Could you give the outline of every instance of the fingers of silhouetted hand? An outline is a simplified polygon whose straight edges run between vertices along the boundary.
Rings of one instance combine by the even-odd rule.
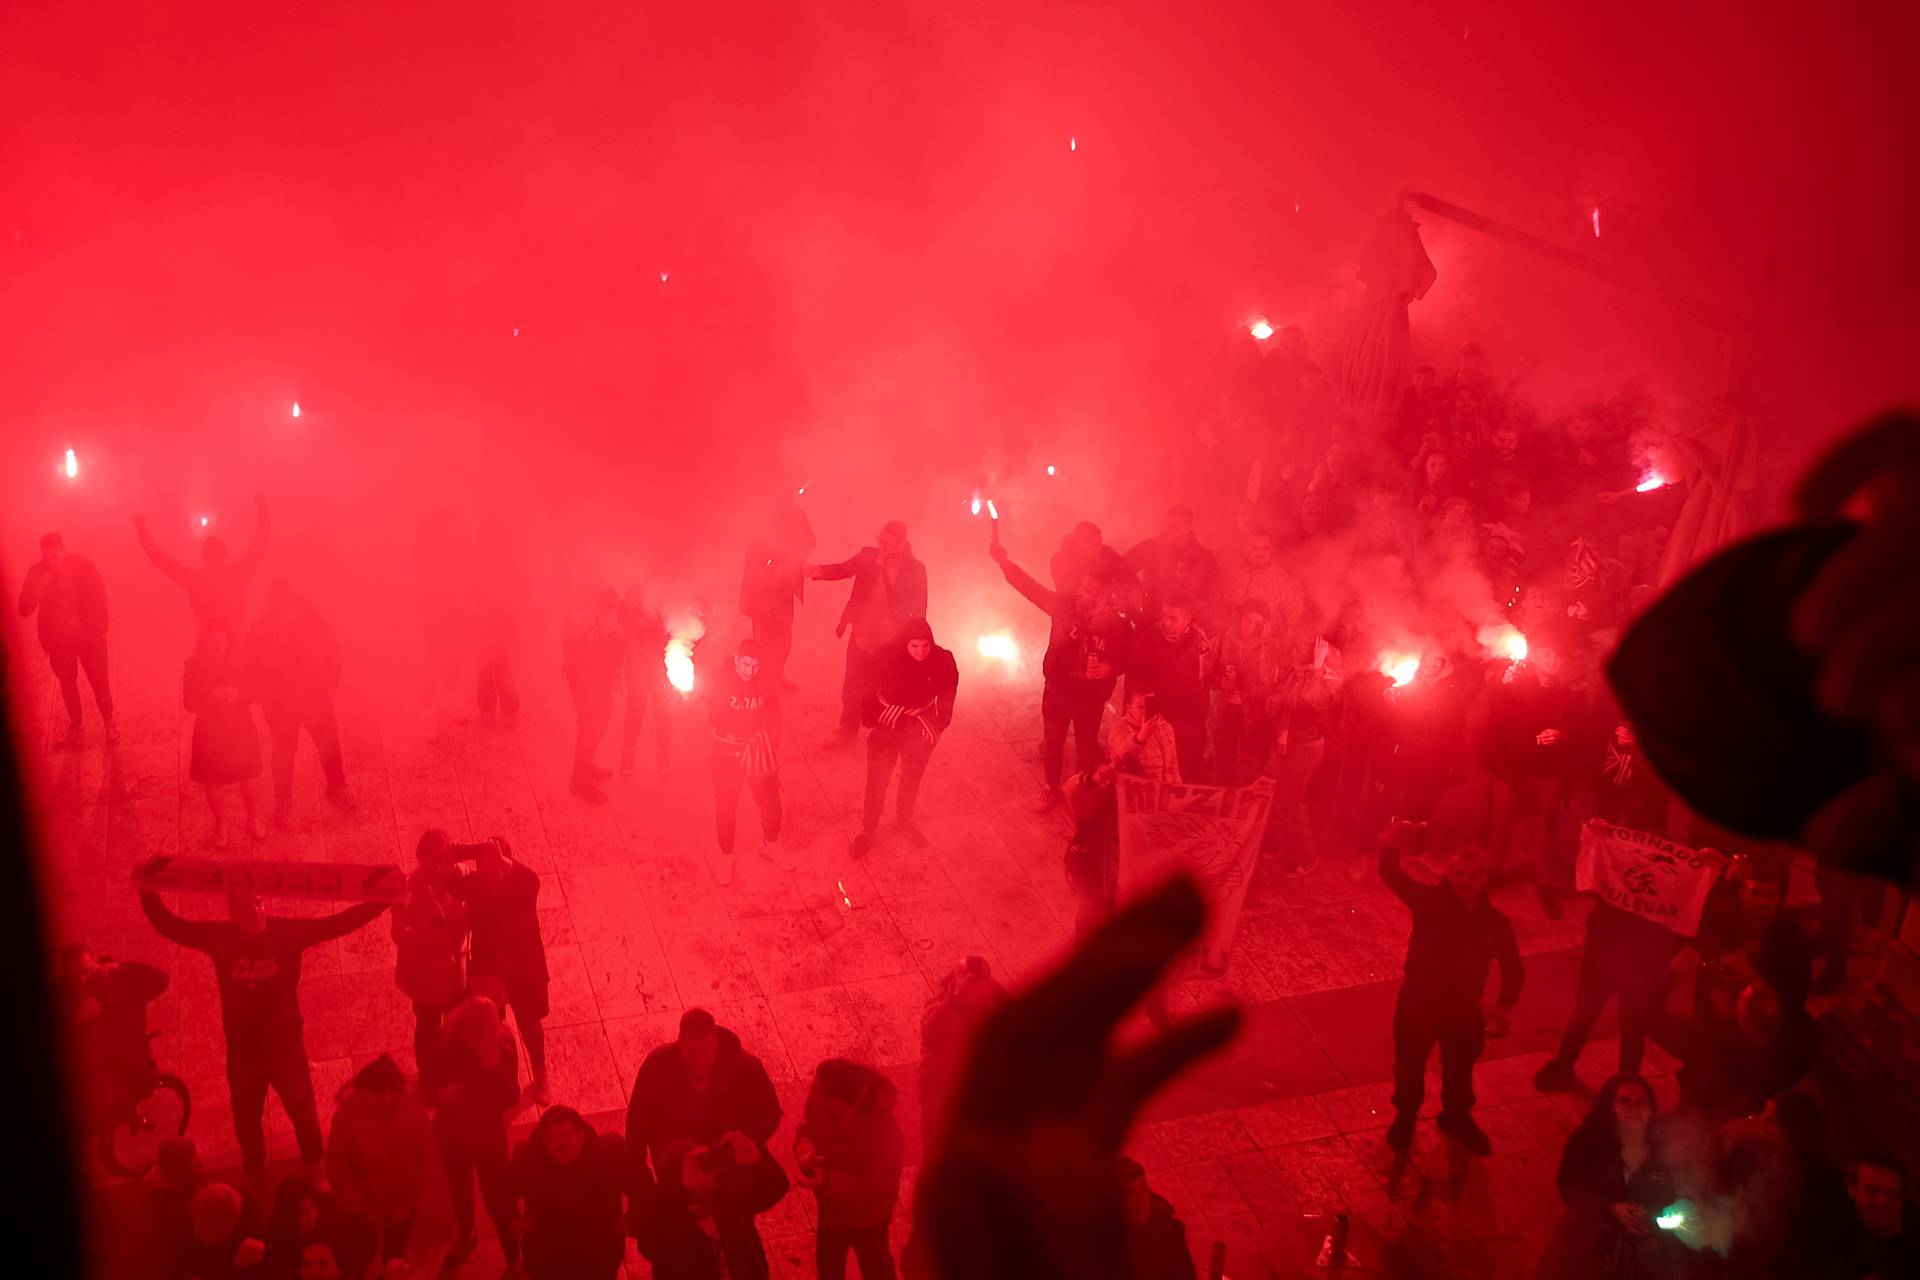
[[[1916,811],[1912,786],[1899,772],[1887,768],[1848,789],[1817,812],[1807,825],[1804,833],[1808,848],[1823,862],[1866,869],[1887,866],[1889,850],[1900,849],[1910,864],[1914,859],[1919,815]]]
[[[1181,876],[1136,900],[1103,924],[1066,963],[1000,1009],[981,1032],[956,1111],[970,1123],[996,1127],[1021,1126],[1039,1117],[1072,1115],[1084,1107],[1105,1063],[1110,1035],[1124,1014],[1148,991],[1182,946],[1196,938],[1204,922],[1204,905],[1191,881]]]
[[[1237,1034],[1243,1019],[1238,1007],[1226,1007],[1183,1019],[1143,1044],[1121,1054],[1111,1062],[1094,1092],[1090,1117],[1095,1142],[1117,1150],[1140,1109],[1159,1088],[1199,1058],[1226,1045]]]
[[[1026,998],[1038,1015],[1065,1034],[1083,1037],[1101,1045],[1126,1012],[1144,996],[1182,947],[1198,938],[1205,921],[1205,905],[1190,877],[1178,876],[1130,903],[1101,925],[1069,962],[1036,985]]]
[[[1794,506],[1806,518],[1831,517],[1876,476],[1901,473],[1920,477],[1920,419],[1908,412],[1900,411],[1882,416],[1828,449],[1807,468],[1795,485]]]

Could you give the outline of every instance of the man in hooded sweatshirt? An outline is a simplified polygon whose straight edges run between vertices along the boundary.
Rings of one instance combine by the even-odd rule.
[[[1088,771],[1101,760],[1100,723],[1103,710],[1127,664],[1134,629],[1116,606],[1112,579],[1090,573],[1081,578],[1073,596],[1047,588],[1014,563],[997,539],[988,551],[1012,586],[1051,617],[1052,625],[1043,664],[1042,702],[1044,783],[1034,806],[1042,812],[1060,802],[1065,743],[1069,727],[1074,731],[1079,770]]]
[[[633,1159],[650,1158],[660,1189],[658,1233],[663,1237],[684,1238],[686,1224],[711,1215],[728,1276],[741,1280],[766,1280],[770,1268],[754,1219],[784,1193],[786,1179],[766,1147],[781,1122],[781,1107],[761,1061],[744,1050],[736,1033],[717,1026],[710,1012],[695,1008],[683,1013],[677,1039],[652,1051],[640,1067],[632,1089],[626,1131]]]
[[[876,1070],[846,1059],[830,1058],[818,1065],[793,1144],[799,1184],[815,1192],[817,1209],[816,1263],[819,1280],[844,1280],[848,1251],[857,1259],[862,1280],[891,1280],[895,1273],[889,1241],[889,1225],[897,1202],[905,1157],[904,1136],[893,1112],[898,1092],[892,1082]]]
[[[309,948],[346,935],[373,921],[387,907],[381,903],[361,903],[319,918],[267,917],[254,896],[236,890],[228,895],[229,920],[185,920],[166,907],[156,892],[141,890],[139,904],[162,937],[207,954],[215,967],[226,1046],[226,1068],[236,1134],[246,1172],[256,1179],[264,1175],[267,1155],[262,1117],[269,1085],[275,1090],[292,1121],[302,1158],[310,1175],[317,1174],[324,1150],[298,996],[303,953]]]
[[[520,1242],[522,1264],[530,1280],[611,1280],[619,1274],[625,1256],[627,1229],[625,1196],[629,1173],[626,1149],[619,1136],[598,1134],[572,1107],[556,1106],[547,1109],[514,1155],[510,1168],[511,1187],[517,1216],[512,1224]]]
[[[900,645],[886,658],[876,690],[869,696],[865,719],[870,728],[867,751],[867,777],[861,830],[849,850],[856,857],[868,852],[877,832],[889,782],[897,763],[900,775],[896,812],[901,832],[915,847],[924,847],[927,840],[913,820],[917,796],[934,747],[952,718],[959,674],[952,652],[936,645],[930,625],[921,617],[907,622]]]
[[[851,630],[843,689],[843,703],[836,741],[849,743],[857,736],[867,698],[879,677],[884,654],[892,648],[909,620],[926,616],[928,597],[928,580],[925,565],[913,556],[905,523],[894,519],[881,527],[874,546],[862,548],[854,556],[838,564],[804,566],[806,579],[829,581],[853,578],[853,588],[836,630],[836,637]]]
[[[328,1139],[326,1160],[330,1182],[359,1246],[357,1254],[387,1261],[404,1258],[437,1155],[431,1119],[422,1101],[389,1055],[382,1054],[360,1072],[341,1090]]]

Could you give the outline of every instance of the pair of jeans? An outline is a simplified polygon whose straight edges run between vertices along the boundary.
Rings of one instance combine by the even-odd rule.
[[[577,681],[571,684],[571,691],[575,705],[577,726],[574,752],[573,775],[576,780],[591,777],[596,752],[611,722],[613,692],[611,686]]]
[[[895,1272],[889,1237],[889,1223],[884,1221],[874,1226],[856,1229],[819,1227],[816,1238],[816,1267],[819,1280],[845,1280],[848,1253],[851,1252],[857,1263],[862,1280],[894,1280]]]
[[[1070,728],[1075,740],[1077,770],[1084,771],[1102,762],[1104,754],[1100,741],[1100,725],[1112,682],[1049,679],[1044,683],[1041,708],[1043,727],[1043,766],[1046,785],[1058,789],[1062,780],[1066,738]]]
[[[84,670],[103,721],[110,724],[114,721],[114,705],[110,687],[106,641],[104,634],[84,637],[72,642],[47,647],[46,652],[60,689],[70,724],[77,726],[81,721],[82,707],[78,683],[79,670]]]
[[[781,831],[782,805],[777,771],[750,776],[738,755],[724,744],[716,743],[710,758],[716,809],[716,833],[720,854],[731,855],[734,848],[739,797],[742,787],[750,788],[760,814],[764,838],[770,842],[777,840]]]
[[[509,662],[512,628],[509,623],[484,629],[481,637],[476,684],[476,694],[479,711],[490,716],[497,708],[502,715],[513,716],[519,712],[520,700]]]
[[[1648,1029],[1662,1002],[1670,959],[1662,950],[1643,953],[1618,945],[1596,948],[1590,940],[1583,953],[1578,973],[1575,1000],[1555,1056],[1555,1062],[1571,1070],[1608,1000],[1618,997],[1620,1030],[1619,1073],[1637,1075],[1643,1058]]]
[[[346,784],[337,723],[331,695],[323,692],[291,701],[272,704],[265,708],[271,743],[273,783],[276,801],[289,801],[292,795],[295,758],[300,732],[304,728],[314,745],[330,788],[343,789]]]
[[[916,807],[918,792],[935,744],[926,740],[914,722],[897,729],[878,727],[870,731],[867,742],[867,768],[862,831],[869,835],[877,831],[884,806],[887,789],[896,765],[900,773],[896,810],[898,821],[904,824],[911,821]]]
[[[868,697],[877,690],[883,664],[881,652],[862,648],[857,637],[848,645],[842,695],[842,704],[839,728],[842,733],[851,735],[859,731]]]
[[[624,717],[622,727],[622,747],[630,753],[635,747],[649,706],[654,712],[656,748],[659,758],[666,759],[671,741],[670,688],[665,679],[662,655],[631,647],[624,661]]]
[[[1325,740],[1292,742],[1276,751],[1276,778],[1271,829],[1283,856],[1299,866],[1315,862],[1315,846],[1308,801],[1307,790],[1325,755]]]
[[[1442,1086],[1442,1116],[1465,1118],[1475,1103],[1471,1072],[1485,1044],[1484,1022],[1475,997],[1464,1002],[1438,998],[1403,985],[1393,1014],[1393,1105],[1400,1116],[1417,1116],[1425,1095],[1425,1063],[1437,1044],[1440,1054]]]
[[[256,1173],[266,1166],[266,1145],[263,1116],[269,1086],[277,1093],[293,1125],[303,1162],[318,1162],[323,1156],[323,1140],[308,1057],[303,1043],[297,1037],[277,1044],[249,1045],[228,1041],[226,1066],[235,1131],[247,1172]]]
[[[477,1177],[482,1201],[497,1233],[506,1263],[510,1266],[518,1261],[519,1246],[511,1225],[516,1210],[509,1165],[508,1148],[503,1134],[498,1144],[489,1141],[476,1145],[436,1124],[439,1146],[455,1220],[460,1233],[465,1237],[475,1233],[474,1183]]]

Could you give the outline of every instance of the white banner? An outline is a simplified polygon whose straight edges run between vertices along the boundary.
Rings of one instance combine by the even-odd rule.
[[[1583,825],[1576,869],[1576,887],[1583,892],[1592,892],[1609,905],[1663,925],[1679,936],[1692,937],[1696,933],[1709,892],[1722,873],[1725,861],[1719,854],[1694,850],[1651,834],[1594,820]]]
[[[1264,778],[1245,788],[1161,783],[1121,774],[1116,777],[1119,819],[1118,896],[1123,901],[1139,890],[1155,886],[1179,869],[1195,879],[1207,906],[1207,922],[1201,938],[1182,953],[1168,977],[1174,979],[1224,976],[1244,900],[1258,859],[1261,839],[1272,803],[1272,780]]]
[[[343,864],[283,861],[217,861],[209,859],[161,856],[140,866],[136,882],[141,890],[205,893],[224,893],[237,890],[263,897],[332,901],[397,903],[406,899],[406,877],[398,865]]]

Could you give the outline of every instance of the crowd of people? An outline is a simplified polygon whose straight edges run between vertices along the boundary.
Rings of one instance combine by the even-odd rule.
[[[1478,1156],[1493,1146],[1474,1118],[1473,1066],[1525,989],[1513,926],[1487,895],[1491,881],[1528,878],[1547,917],[1565,912],[1581,825],[1591,817],[1702,844],[1720,838],[1669,801],[1598,673],[1613,636],[1654,588],[1673,511],[1649,404],[1629,394],[1548,420],[1469,343],[1447,375],[1422,367],[1386,421],[1353,422],[1294,329],[1235,364],[1223,407],[1177,481],[1217,502],[1168,508],[1159,531],[1120,553],[1090,520],[1064,535],[1040,579],[994,536],[989,552],[1010,586],[1049,619],[1039,702],[1042,812],[1065,804],[1073,831],[1063,857],[1085,937],[1114,909],[1117,774],[1168,784],[1271,785],[1263,867],[1298,879],[1333,854],[1356,881],[1377,873],[1413,915],[1404,982],[1394,1014],[1394,1152],[1411,1148],[1431,1053],[1441,1058],[1440,1132]],[[661,1277],[769,1274],[755,1219],[799,1185],[815,1195],[820,1275],[888,1276],[904,1148],[888,1078],[838,1057],[819,1063],[786,1168],[771,1150],[783,1116],[764,1069],[738,1036],[696,1008],[638,1072],[624,1134],[604,1133],[552,1098],[543,1037],[548,975],[536,908],[540,878],[497,839],[460,847],[429,831],[393,922],[399,988],[415,1009],[414,1080],[387,1057],[366,1066],[342,1094],[331,1134],[322,1136],[296,999],[303,951],[369,923],[385,908],[363,903],[322,918],[274,918],[236,894],[224,921],[185,920],[143,892],[155,929],[214,962],[245,1186],[204,1181],[183,1146],[164,1152],[142,1209],[164,1276],[361,1274],[373,1260],[402,1256],[433,1171],[449,1181],[459,1262],[475,1247],[475,1183],[510,1264],[535,1277],[611,1276],[631,1237]],[[1575,1003],[1538,1089],[1572,1090],[1580,1052],[1608,1001],[1619,1003],[1620,1062],[1568,1145],[1558,1184],[1567,1206],[1542,1275],[1761,1274],[1864,1277],[1909,1271],[1920,1230],[1905,1213],[1898,1162],[1869,1150],[1827,1165],[1821,1115],[1800,1087],[1819,1055],[1808,999],[1841,985],[1865,894],[1846,876],[1825,873],[1814,931],[1786,909],[1786,862],[1736,850],[1693,939],[1601,902],[1590,907]],[[761,825],[754,851],[785,870],[779,751],[796,608],[811,583],[852,582],[835,634],[848,638],[835,745],[865,737],[867,780],[851,853],[874,854],[896,773],[895,830],[918,846],[917,793],[954,713],[960,673],[925,619],[934,581],[896,519],[846,561],[816,563],[812,531],[796,506],[747,548],[738,604],[753,630],[693,685],[708,720],[719,882],[734,880],[741,791],[751,793]],[[207,789],[215,846],[227,842],[230,791],[259,835],[257,703],[268,723],[276,821],[288,821],[300,731],[318,750],[332,802],[350,807],[332,707],[341,654],[322,618],[280,581],[249,628],[244,596],[269,532],[264,500],[253,546],[235,561],[210,537],[195,569],[169,559],[137,524],[147,555],[186,590],[200,636],[182,681],[194,724],[190,776]],[[669,767],[672,628],[640,593],[589,584],[576,593],[562,629],[563,670],[577,715],[572,793],[587,804],[607,800],[600,747],[624,703],[620,774],[630,774],[645,716],[654,715],[658,767]],[[63,746],[82,742],[81,669],[113,741],[101,575],[49,533],[23,591],[71,715]],[[998,985],[970,961],[930,1004],[922,1090],[948,1088]],[[1136,1169],[1120,1167],[1141,1280],[1192,1274],[1184,1234]],[[151,974],[74,959],[67,1004],[94,1027],[130,1025],[127,1004],[153,998]],[[486,624],[473,689],[483,716],[517,716],[509,616]],[[304,1169],[269,1197],[261,1120],[269,1087],[292,1118]],[[1681,1109],[1663,1117],[1640,1070],[1650,1034],[1681,1056]],[[1700,958],[1686,1017],[1668,1014],[1683,948]],[[537,1104],[540,1120],[514,1150],[507,1120]],[[1202,544],[1202,524],[1238,538],[1225,558]],[[423,580],[447,551],[423,540]],[[532,1074],[523,1091],[509,1013]],[[453,626],[430,607],[429,642]]]

